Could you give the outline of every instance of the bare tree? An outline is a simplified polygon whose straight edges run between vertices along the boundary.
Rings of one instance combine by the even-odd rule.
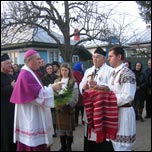
[[[17,27],[17,29],[12,37],[13,38],[15,38],[15,34],[19,31],[21,31],[25,30],[26,26],[30,26],[32,28],[40,28],[47,32],[49,36],[53,38],[56,42],[58,45],[61,52],[61,55],[65,61],[71,61],[71,56],[73,52],[73,49],[79,44],[85,41],[94,39],[95,38],[102,32],[106,31],[103,26],[106,21],[107,18],[103,15],[98,13],[97,10],[97,6],[94,5],[97,3],[90,1],[72,2],[68,1],[64,1],[60,2],[56,1],[44,1],[44,3],[38,3],[35,1],[9,1],[7,4],[8,10],[4,12],[1,16],[1,33],[3,37],[7,37],[9,33],[10,28],[13,29]],[[85,38],[80,40],[73,46],[71,44],[71,39],[74,35],[71,31],[71,27],[75,28],[76,24],[79,24],[79,34],[85,36]],[[53,34],[52,29],[51,31],[52,26],[56,26],[58,28],[64,39],[64,43],[62,43],[57,36]],[[62,5],[64,10],[58,10],[58,5]]]
[[[43,1],[39,2],[35,1],[8,1],[7,6],[8,9],[4,10],[1,14],[1,35],[4,39],[8,37],[8,34],[12,34],[12,39],[16,37],[17,33],[19,32],[25,31],[27,26],[30,26],[30,28],[35,28],[34,32],[36,33],[38,28],[42,29],[47,32],[49,36],[53,38],[56,42],[61,52],[61,56],[63,57],[64,61],[70,62],[73,51],[75,47],[81,44],[85,41],[96,39],[104,40],[108,40],[109,36],[113,35],[115,28],[110,28],[112,27],[112,23],[109,24],[108,20],[114,8],[111,8],[108,13],[100,12],[97,1],[74,1],[76,2],[68,1]],[[74,35],[73,31],[77,28],[79,29],[79,35],[82,36],[80,40],[71,45],[71,41]],[[53,27],[57,28],[59,32],[63,37],[63,42],[55,35],[53,31],[52,32]],[[120,38],[121,33],[125,29],[121,27],[122,30],[117,33]]]

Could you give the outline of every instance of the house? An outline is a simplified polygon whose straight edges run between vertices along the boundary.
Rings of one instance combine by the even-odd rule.
[[[133,36],[127,41],[125,45],[123,45],[124,51],[125,49],[126,58],[144,58],[151,57],[151,26],[149,23],[146,27],[146,29]],[[92,53],[93,53],[98,46],[100,47],[107,52],[110,47],[116,44],[120,45],[119,44],[119,40],[117,38],[113,37],[109,37],[109,39],[107,41],[95,40],[88,41],[83,43],[86,48]]]
[[[72,61],[72,62],[85,61],[92,60],[92,54],[88,49],[83,46],[77,46],[74,50]]]
[[[60,51],[57,44],[55,40],[48,35],[47,32],[42,29],[38,28],[39,29],[34,28],[30,28],[29,26],[27,27],[25,27],[25,29],[21,31],[16,28],[11,29],[11,31],[9,31],[9,35],[7,37],[3,37],[2,33],[1,36],[1,54],[6,53],[8,53],[11,58],[13,63],[20,64],[24,64],[24,60],[23,60],[25,52],[30,49],[34,49],[38,51],[41,57],[42,58],[43,58],[46,63],[51,63],[54,61],[58,61],[59,63],[63,62],[63,60],[60,54]],[[52,31],[53,35],[54,35],[60,40],[61,44],[64,44],[64,40],[62,36],[62,35],[59,34]],[[75,45],[75,41],[73,40],[71,40],[71,45]],[[15,37],[14,34],[14,33],[16,33]]]
[[[24,54],[27,50],[32,49],[33,49],[37,50],[40,54],[40,56],[44,59],[46,63],[54,61],[58,61],[61,62],[62,60],[62,58],[60,56],[60,50],[59,50],[57,45],[53,38],[50,37],[46,32],[39,28],[37,32],[36,29],[28,27],[27,27],[23,30],[25,31],[17,31],[17,28],[12,29],[9,33],[9,36],[5,38],[1,35],[2,39],[1,40],[1,53],[8,53],[11,58],[13,63],[22,64],[24,63],[23,57],[24,59]],[[59,37],[61,42],[63,42],[62,37],[58,34],[54,32],[53,34],[56,34],[57,37]],[[14,38],[13,35],[15,33],[16,31],[16,34]]]
[[[23,60],[25,51],[30,50],[28,49],[33,49],[37,50],[40,54],[40,56],[44,59],[46,63],[50,63],[53,61],[57,61],[62,64],[63,60],[60,54],[60,51],[57,44],[55,40],[48,35],[44,30],[39,28],[37,29],[27,27],[22,31],[16,29],[18,28],[11,29],[11,31],[9,31],[9,35],[5,38],[1,33],[1,54],[6,53],[8,53],[11,58],[13,63],[22,64],[25,62]],[[127,42],[127,46],[124,47],[126,53],[126,57],[128,58],[141,57],[142,53],[142,57],[146,57],[145,53],[151,56],[151,26],[147,26],[146,30],[145,30],[138,35],[138,36],[130,38],[131,39]],[[109,40],[105,41],[98,40],[94,40],[83,42],[82,46],[80,46],[75,49],[73,53],[72,62],[83,61],[90,60],[91,56],[95,49],[99,46],[101,47],[107,52],[110,47],[115,44],[119,44],[119,41],[114,37],[110,37]],[[63,36],[59,34],[52,31],[53,35],[55,35],[60,41],[63,45],[64,41]],[[71,45],[75,44],[75,40],[71,40]],[[14,38],[13,35],[16,31],[16,35]]]
[[[127,57],[130,58],[150,58],[151,56],[151,24],[147,24],[146,27],[146,29],[142,31],[130,38],[128,42],[127,43],[128,46],[127,51]]]

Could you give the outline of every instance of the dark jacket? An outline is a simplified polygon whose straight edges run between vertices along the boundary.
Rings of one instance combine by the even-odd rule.
[[[48,75],[50,74],[45,74],[41,79],[44,86],[48,86],[49,84],[53,84],[54,82],[58,77],[58,76],[54,74]]]
[[[146,94],[149,95],[151,94],[151,69],[149,68],[147,68],[144,73],[145,73],[146,79]]]
[[[14,112],[15,104],[13,104],[10,102],[10,98],[13,90],[13,87],[11,85],[12,80],[10,76],[1,72],[1,107],[0,105],[1,109],[1,151],[16,151],[16,146],[13,142],[13,135],[14,117]]]
[[[146,79],[145,75],[142,71],[138,71],[134,70],[133,71],[135,74],[136,79],[136,83],[137,89],[136,88],[135,98],[137,98],[141,100],[144,100],[146,95],[145,93],[146,85]]]

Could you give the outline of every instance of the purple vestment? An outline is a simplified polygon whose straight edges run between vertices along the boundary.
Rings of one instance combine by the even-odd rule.
[[[50,147],[46,147],[48,146],[45,144],[40,145],[35,147],[31,147],[19,142],[17,142],[17,151],[50,151]]]
[[[38,97],[39,92],[41,88],[40,84],[37,81],[29,71],[22,69],[19,75],[14,88],[11,98],[10,97],[10,102],[18,104],[22,104],[30,102],[34,100]]]

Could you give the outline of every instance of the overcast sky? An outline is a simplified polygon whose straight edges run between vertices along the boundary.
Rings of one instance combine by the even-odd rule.
[[[136,2],[137,1],[98,1],[102,8],[103,6],[104,5],[106,9],[110,8],[114,8],[113,12],[115,13],[115,16],[112,17],[117,20],[119,22],[121,22],[122,19],[125,15],[125,21],[126,25],[128,23],[132,23],[135,27],[137,29],[140,31],[144,30],[146,28],[146,24],[141,18],[139,14],[139,11],[138,6]],[[6,1],[1,1],[1,4],[4,2]],[[2,4],[1,6],[1,12],[3,8],[2,8]]]
[[[108,6],[114,8],[114,12],[116,13],[116,16],[120,17],[120,18],[124,16],[125,16],[125,19],[126,23],[130,23],[130,22],[132,23],[140,29],[138,30],[142,30],[146,28],[146,23],[142,20],[140,15],[139,14],[140,10],[139,12],[138,6],[136,2],[137,1],[100,1],[101,5],[103,5],[103,3],[107,4],[107,8]]]

